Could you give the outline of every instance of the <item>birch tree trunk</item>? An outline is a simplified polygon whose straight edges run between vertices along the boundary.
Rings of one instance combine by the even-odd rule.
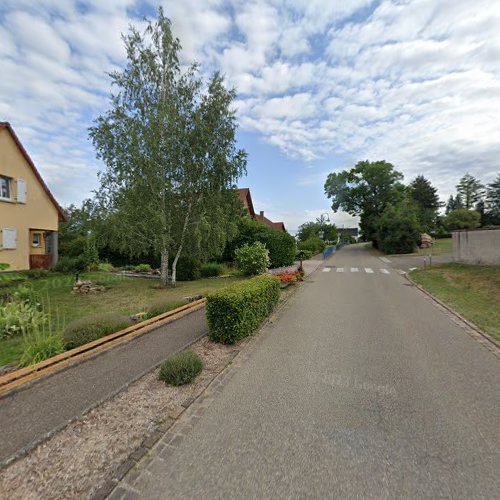
[[[167,249],[163,248],[161,251],[160,277],[160,282],[162,287],[166,287],[168,284],[168,277],[169,273],[168,262],[169,254]]]
[[[189,203],[181,235],[180,243],[176,255],[172,264],[172,286],[176,287],[176,269],[177,263],[182,251],[185,237],[191,213],[192,203]]]

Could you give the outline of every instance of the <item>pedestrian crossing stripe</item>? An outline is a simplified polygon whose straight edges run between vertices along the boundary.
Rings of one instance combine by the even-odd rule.
[[[401,275],[405,275],[407,273],[403,270],[399,269],[397,272]]]
[[[337,269],[337,273],[342,273],[344,272],[344,268],[342,267],[338,268]]]
[[[374,272],[372,268],[365,268],[365,272],[369,274],[372,274]]]
[[[331,268],[329,267],[327,267],[323,269],[322,272],[330,272],[331,270]]]
[[[359,270],[357,267],[353,267],[350,269],[352,273],[356,273],[360,271]]]
[[[389,274],[389,271],[385,268],[381,268],[380,271],[381,273],[385,274]]]

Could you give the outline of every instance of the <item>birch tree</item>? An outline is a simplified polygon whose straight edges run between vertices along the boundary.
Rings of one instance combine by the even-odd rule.
[[[133,26],[124,38],[128,61],[124,70],[110,73],[113,86],[118,90],[111,95],[111,105],[108,112],[97,118],[89,133],[99,157],[107,167],[100,177],[101,185],[97,197],[115,224],[113,231],[115,246],[135,256],[152,251],[161,256],[161,282],[165,287],[170,279],[175,286],[177,262],[187,245],[195,245],[210,224],[211,243],[223,247],[228,235],[222,228],[238,209],[234,185],[238,178],[246,172],[246,152],[236,147],[236,120],[232,104],[236,96],[235,90],[226,88],[222,77],[217,73],[207,82],[203,81],[195,64],[185,68],[179,63],[180,43],[172,34],[170,21],[160,7],[157,21],[148,23],[142,35]]]

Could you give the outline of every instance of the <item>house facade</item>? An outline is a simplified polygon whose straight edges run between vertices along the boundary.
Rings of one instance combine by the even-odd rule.
[[[264,211],[260,211],[259,214],[256,214],[250,192],[249,188],[239,188],[238,191],[240,201],[242,202],[250,217],[255,220],[274,229],[282,232],[286,232],[285,226],[283,222],[274,222],[270,220],[264,216]]]
[[[8,270],[47,269],[56,265],[58,256],[58,222],[64,219],[64,213],[49,190],[9,123],[0,122],[0,263],[9,265]]]

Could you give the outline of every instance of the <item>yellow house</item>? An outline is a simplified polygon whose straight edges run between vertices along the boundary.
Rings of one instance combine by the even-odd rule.
[[[8,270],[22,270],[53,267],[57,262],[58,252],[58,223],[66,217],[41,177],[31,159],[8,122],[0,122],[0,263],[9,265]]]

